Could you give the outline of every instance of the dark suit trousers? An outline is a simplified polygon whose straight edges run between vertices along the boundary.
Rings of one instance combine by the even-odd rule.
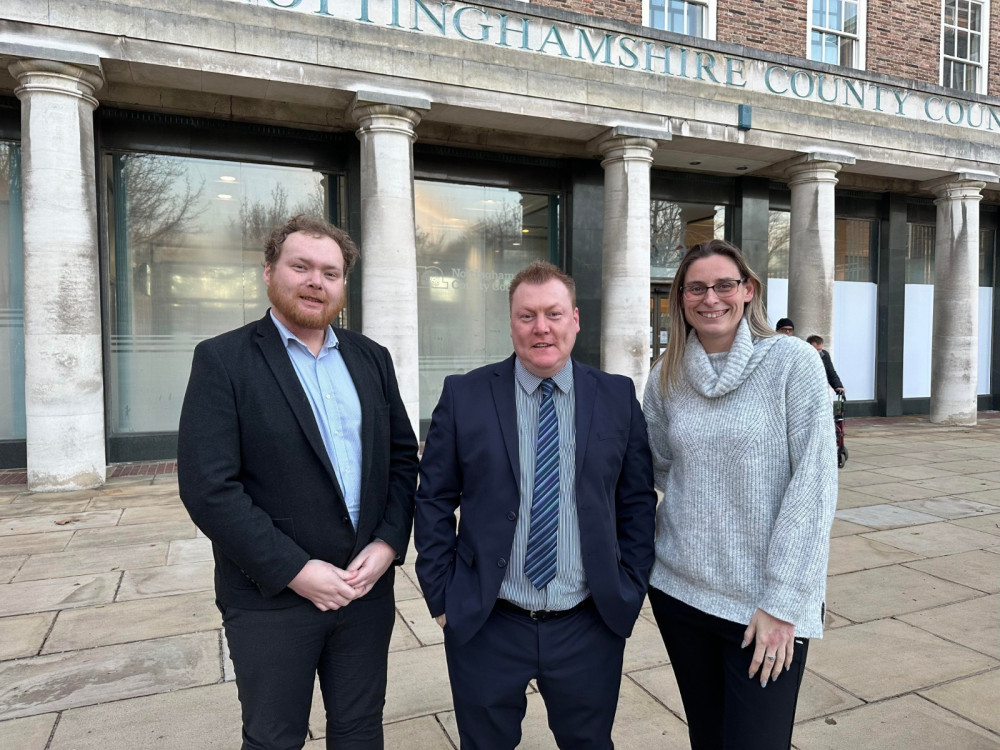
[[[525,615],[494,609],[485,624],[467,644],[458,645],[445,627],[445,648],[462,750],[510,750],[519,744],[527,700],[525,691],[530,680],[535,678],[547,709],[549,726],[560,748],[605,750],[613,747],[610,736],[618,701],[625,640],[606,627],[593,605],[562,617],[538,623]]]
[[[338,610],[322,612],[310,603],[279,610],[253,610],[222,606],[223,622],[234,667],[243,721],[243,750],[298,750],[305,743],[315,678],[318,673],[326,711],[327,749],[379,750],[383,747],[382,718],[387,677],[387,655],[394,619],[394,599],[391,594],[373,599],[359,599]]]
[[[796,638],[792,664],[777,680],[761,688],[759,674],[750,679],[749,668],[754,652],[754,643],[740,648],[746,626],[707,614],[651,587],[648,596],[674,671],[686,714],[692,750],[786,750],[790,747],[796,706],[808,648],[808,639]]]

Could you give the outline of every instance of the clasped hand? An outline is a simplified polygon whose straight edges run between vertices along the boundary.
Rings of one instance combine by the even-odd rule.
[[[742,648],[755,641],[754,653],[749,669],[749,675],[751,679],[759,672],[761,686],[765,687],[768,681],[775,681],[783,670],[789,669],[792,662],[794,650],[794,625],[774,617],[758,608],[753,616],[744,634]]]
[[[392,563],[395,558],[395,550],[384,541],[376,540],[367,545],[344,570],[322,560],[311,559],[287,586],[297,593],[312,602],[321,611],[336,610],[367,594]]]

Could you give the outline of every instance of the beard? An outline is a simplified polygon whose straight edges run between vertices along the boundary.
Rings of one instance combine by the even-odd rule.
[[[277,289],[275,284],[269,284],[267,288],[267,296],[272,305],[280,314],[284,318],[296,326],[308,329],[324,330],[339,316],[345,305],[344,294],[334,298],[327,297],[322,309],[312,312],[302,311],[297,304],[298,294],[297,290]]]

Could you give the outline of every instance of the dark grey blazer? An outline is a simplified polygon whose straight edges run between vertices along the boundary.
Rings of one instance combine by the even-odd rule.
[[[194,522],[213,543],[216,565],[215,583],[219,604],[252,609],[283,608],[306,601],[286,587],[309,559],[321,559],[342,568],[375,537],[388,542],[403,558],[410,537],[417,470],[417,442],[401,400],[390,356],[386,349],[358,333],[336,328],[343,358],[355,385],[362,408],[361,508],[357,534],[353,527],[309,402],[269,313],[260,320],[201,343],[196,347],[179,425],[178,472],[180,495]],[[374,598],[391,592],[394,577],[391,568],[367,595]]]

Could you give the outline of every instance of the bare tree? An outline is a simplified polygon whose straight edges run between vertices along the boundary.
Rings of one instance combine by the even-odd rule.
[[[238,218],[244,249],[262,249],[269,235],[273,229],[295,215],[302,214],[323,218],[327,218],[325,191],[322,183],[317,183],[313,191],[304,199],[289,208],[288,192],[282,183],[277,183],[273,186],[268,201],[257,200],[253,201],[246,197],[242,201]]]
[[[194,222],[206,210],[206,206],[199,207],[204,187],[204,178],[197,187],[193,186],[183,161],[174,157],[152,154],[132,154],[122,158],[121,176],[128,202],[127,214],[129,233],[128,239],[132,247],[165,245],[179,235],[194,231]]]
[[[676,269],[685,251],[684,242],[684,232],[685,228],[682,221],[682,211],[680,205],[671,201],[653,200],[650,203],[650,213],[651,231],[650,235],[651,249],[651,265],[658,267],[670,269]]]

